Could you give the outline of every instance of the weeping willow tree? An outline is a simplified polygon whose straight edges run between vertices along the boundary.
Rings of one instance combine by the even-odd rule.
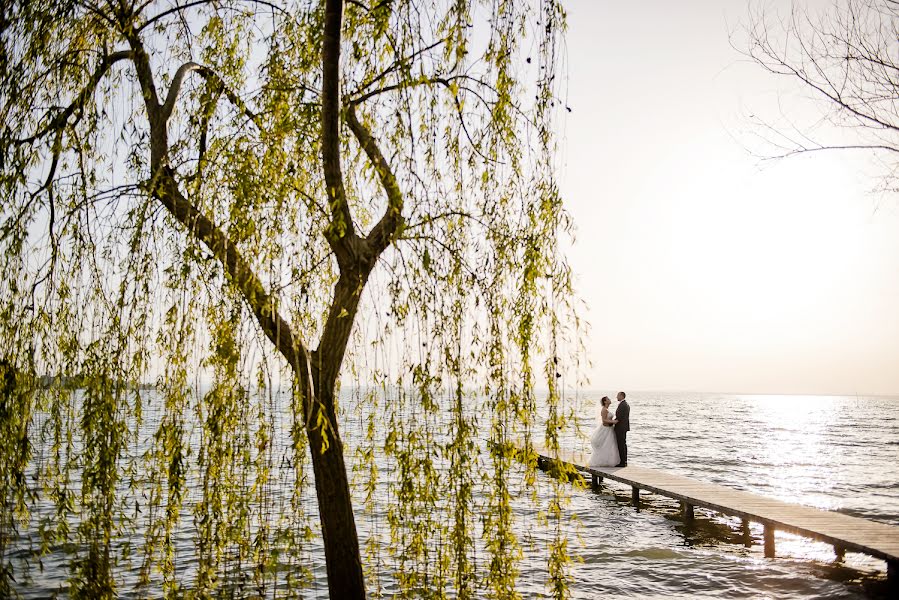
[[[314,565],[303,564],[314,525],[302,490],[310,461],[330,595],[335,598],[365,597],[366,572],[379,592],[381,554],[393,556],[400,595],[515,597],[522,542],[513,530],[513,437],[529,447],[543,422],[545,443],[556,447],[566,420],[560,384],[577,345],[568,271],[558,241],[569,228],[553,177],[558,51],[565,15],[557,1],[247,1],[11,0],[0,9],[2,129],[0,136],[0,340],[1,596],[30,575],[16,567],[64,546],[72,556],[65,589],[74,597],[110,597],[123,586],[115,573],[133,564],[143,596],[161,587],[168,597],[297,593]],[[374,453],[383,450],[392,463],[384,549],[372,537],[361,550],[342,428],[350,417],[338,403],[341,380],[358,383],[362,437],[353,464],[362,511],[371,514],[379,475]],[[550,531],[546,585],[559,598],[567,593],[568,542],[561,527],[563,494],[557,486],[540,516]],[[277,460],[290,466],[293,491],[285,501],[274,485]],[[178,544],[187,534],[196,555],[185,572]],[[279,381],[291,382],[287,407],[274,401]],[[542,380],[550,392],[539,403],[536,389]],[[34,518],[39,524],[35,537],[23,533]],[[289,420],[284,440],[274,421]],[[476,565],[479,546],[488,558]]]

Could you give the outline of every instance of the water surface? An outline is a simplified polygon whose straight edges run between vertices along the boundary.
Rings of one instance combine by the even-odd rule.
[[[863,397],[759,396],[723,394],[630,392],[632,430],[629,435],[629,462],[784,500],[899,526],[899,399]],[[776,559],[764,559],[760,526],[753,526],[748,548],[737,520],[696,509],[697,520],[689,528],[681,521],[676,501],[645,494],[641,512],[630,506],[630,488],[611,483],[598,492],[570,487],[565,526],[576,561],[570,568],[572,597],[759,598],[886,598],[884,562],[851,552],[838,562],[831,546],[778,532]],[[537,514],[549,504],[552,487],[549,477],[539,474],[536,506],[526,498],[518,466],[509,479],[514,492],[523,494],[514,500],[516,530],[523,547],[518,589],[524,597],[539,597],[546,592],[548,532]],[[387,482],[398,477],[395,464],[379,453],[377,463],[382,479],[375,492],[375,503],[365,512],[357,499],[357,523],[362,543],[373,536],[384,541],[388,537],[387,512],[396,502],[395,492]],[[285,462],[289,423],[280,397],[273,401],[274,480],[269,499],[276,514],[290,510],[290,465]],[[73,548],[57,547],[42,558],[42,568],[32,567],[29,583],[18,588],[26,598],[43,598],[66,590]],[[190,506],[200,498],[200,475],[193,471],[188,478],[189,493],[181,526],[175,533],[177,577],[189,587],[197,571]],[[564,433],[563,445],[586,451],[598,400],[610,391],[569,396],[579,420]],[[349,469],[356,464],[352,449],[362,438],[367,420],[353,408],[358,394],[346,390],[343,400]],[[304,598],[328,597],[322,548],[315,540],[299,559],[312,566],[312,580]],[[134,590],[139,561],[119,565],[119,597],[159,596],[160,590]],[[389,597],[397,589],[391,573],[396,563],[384,548],[379,558],[382,567],[368,588]],[[161,408],[151,402],[140,441],[128,451],[138,457],[148,448]],[[484,567],[483,524],[476,515],[473,533],[478,540],[474,560]],[[17,552],[21,558],[39,545],[34,528],[19,541]],[[316,528],[315,493],[309,485],[303,498]],[[430,425],[437,434],[448,431],[443,413]],[[353,474],[356,498],[361,498],[364,473]],[[236,596],[252,596],[253,588],[233,587]],[[119,551],[127,540],[139,548],[141,536],[116,541]],[[33,508],[37,518],[51,507],[42,501]],[[379,446],[386,433],[387,422],[380,422],[377,437]],[[476,494],[475,510],[483,510],[485,496]],[[187,433],[195,446],[199,435],[195,427]],[[137,524],[146,516],[134,511]],[[42,460],[42,448],[37,448],[36,460]]]

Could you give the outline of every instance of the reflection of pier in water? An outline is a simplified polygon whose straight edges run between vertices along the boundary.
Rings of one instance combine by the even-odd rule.
[[[838,559],[847,551],[859,552],[887,561],[888,582],[892,589],[899,589],[899,527],[820,509],[793,504],[747,492],[732,489],[655,469],[635,466],[618,467],[588,467],[586,453],[563,450],[554,458],[547,450],[537,449],[539,467],[549,471],[556,459],[590,475],[596,491],[606,477],[632,487],[632,503],[639,509],[640,498],[639,491],[643,490],[680,501],[684,520],[688,522],[694,518],[694,507],[700,507],[742,519],[744,536],[748,544],[750,520],[764,525],[764,556],[773,558],[775,554],[774,531],[780,530],[832,544]]]

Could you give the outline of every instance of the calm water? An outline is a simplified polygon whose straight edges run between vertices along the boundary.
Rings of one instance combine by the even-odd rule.
[[[632,427],[629,437],[629,462],[798,503],[841,512],[899,526],[899,398],[751,396],[713,394],[629,393]],[[885,598],[884,562],[850,552],[837,564],[831,546],[784,534],[777,537],[777,560],[762,557],[761,528],[753,528],[753,547],[743,546],[738,521],[697,510],[697,520],[689,530],[681,523],[676,502],[650,495],[639,514],[629,505],[630,489],[612,484],[598,493],[570,488],[569,514],[578,518],[570,527],[571,549],[582,560],[571,567],[573,597],[762,598]],[[547,532],[539,526],[536,511],[547,503],[551,488],[547,476],[539,475],[537,508],[523,498],[516,501],[517,531],[525,546],[518,587],[525,598],[545,593]],[[19,590],[27,597],[42,598],[65,587],[70,556],[58,548],[43,559],[44,571],[31,573],[32,582]],[[571,427],[563,444],[586,451],[599,394],[583,394],[569,398],[580,416],[580,434]],[[385,509],[393,500],[386,481],[378,487],[375,511],[357,516],[361,539],[386,535]],[[190,521],[186,519],[185,528],[177,533],[179,551],[176,558],[179,579],[189,582],[195,571]],[[314,566],[312,586],[305,597],[326,598],[327,592],[321,548],[313,547],[306,558]],[[349,446],[361,434],[361,419],[354,414],[351,394],[344,401],[348,416],[343,430]],[[386,567],[377,582],[369,581],[370,590],[379,585],[386,596],[395,589],[389,572],[390,560],[383,550]],[[119,576],[121,597],[133,597],[134,570],[125,569]],[[273,490],[273,506],[288,506],[289,486]],[[396,475],[390,462],[381,458],[378,465],[385,480]],[[276,439],[287,440],[286,423],[275,423]],[[308,489],[308,505],[314,517],[314,490]],[[36,506],[36,515],[47,507]]]

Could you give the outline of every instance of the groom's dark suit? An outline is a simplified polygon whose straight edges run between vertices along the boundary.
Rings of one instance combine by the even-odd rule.
[[[614,429],[619,452],[620,464],[627,465],[627,448],[626,437],[629,430],[629,406],[626,400],[622,400],[618,405],[615,416],[618,422]]]

